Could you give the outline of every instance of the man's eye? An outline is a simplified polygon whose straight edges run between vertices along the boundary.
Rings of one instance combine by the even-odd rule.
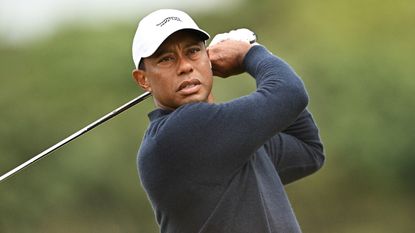
[[[189,51],[190,54],[193,54],[201,51],[201,49],[197,47],[198,48],[194,47],[196,48],[191,48]]]
[[[192,47],[194,48],[190,48],[188,51],[188,56],[194,58],[196,58],[200,53],[201,49],[198,47]]]
[[[159,63],[164,63],[169,62],[174,60],[174,58],[170,56],[165,56],[167,57],[163,57],[159,59]]]

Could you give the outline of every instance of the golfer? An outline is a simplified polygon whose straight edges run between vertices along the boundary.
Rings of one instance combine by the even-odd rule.
[[[253,34],[248,30],[238,30],[218,35],[208,48],[205,43],[209,36],[205,31],[201,30],[187,14],[179,10],[162,9],[149,14],[140,21],[133,42],[133,59],[136,67],[133,71],[133,76],[138,85],[152,94],[156,107],[149,115],[150,123],[139,148],[137,160],[140,179],[155,212],[156,219],[163,233],[297,233],[301,231],[283,186],[317,171],[322,166],[324,159],[323,148],[316,125],[307,109],[308,97],[302,81],[288,64],[268,51],[265,47],[251,41]],[[226,77],[238,74],[248,72],[256,81],[256,90],[250,94],[225,103],[214,103],[211,92],[213,76]]]

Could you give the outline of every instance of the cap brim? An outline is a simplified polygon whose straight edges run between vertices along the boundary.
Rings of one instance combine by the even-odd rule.
[[[200,29],[190,28],[178,28],[178,29],[170,31],[170,32],[166,34],[157,41],[158,42],[153,44],[156,45],[152,48],[147,50],[145,54],[142,54],[141,58],[146,58],[154,54],[163,42],[169,37],[175,33],[181,31],[186,30],[196,32],[200,37],[203,41],[208,40],[210,37],[210,35],[206,32]]]

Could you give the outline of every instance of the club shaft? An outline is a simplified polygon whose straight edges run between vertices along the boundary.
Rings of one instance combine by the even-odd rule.
[[[13,169],[6,173],[0,177],[0,182],[15,174],[25,168],[46,156],[47,155],[52,152],[73,140],[91,130],[97,126],[103,123],[133,106],[149,97],[151,95],[150,92],[146,92],[141,95],[128,102],[116,109],[95,121],[86,126],[80,130],[76,132],[47,149],[35,156]]]

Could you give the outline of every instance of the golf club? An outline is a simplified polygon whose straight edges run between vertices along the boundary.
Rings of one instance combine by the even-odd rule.
[[[0,182],[4,180],[39,160],[62,146],[82,135],[91,130],[97,126],[103,123],[133,106],[141,102],[150,96],[151,94],[150,92],[146,92],[141,95],[128,102],[109,113],[95,121],[78,131],[59,142],[30,159],[13,169],[6,173],[0,177]]]
[[[151,94],[150,92],[146,92],[141,95],[123,105],[102,117],[95,121],[78,131],[47,149],[35,156],[1,176],[0,177],[0,182],[1,182],[11,176],[37,161],[64,145],[82,135],[110,119],[149,97]],[[219,36],[216,43],[221,40],[230,39],[242,40],[247,41],[251,44],[255,43],[257,38],[256,34],[247,29],[239,29],[230,32],[232,33],[225,33]],[[216,39],[214,37],[213,41]]]

